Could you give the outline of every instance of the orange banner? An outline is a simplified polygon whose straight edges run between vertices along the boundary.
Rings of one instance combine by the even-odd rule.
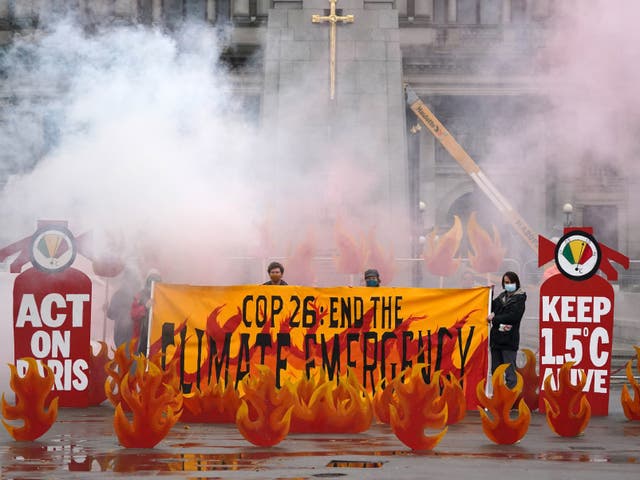
[[[425,363],[425,380],[438,369],[462,379],[469,407],[475,406],[475,384],[487,374],[487,316],[491,288],[457,289],[382,288],[349,287],[318,288],[295,286],[235,286],[225,287],[155,284],[150,330],[150,355],[163,351],[167,359],[178,358],[184,393],[219,380],[236,384],[259,363],[269,365],[276,373],[278,384],[301,375],[312,375],[322,368],[331,379],[350,368],[368,390],[373,392],[382,378],[390,379],[414,363]]]

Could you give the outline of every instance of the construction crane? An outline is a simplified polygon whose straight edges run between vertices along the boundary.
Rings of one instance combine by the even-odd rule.
[[[408,106],[456,161],[460,164],[465,171],[508,221],[513,228],[525,241],[537,256],[538,250],[538,235],[515,210],[512,206],[490,181],[474,160],[468,154],[444,126],[408,85],[405,85],[406,99]]]

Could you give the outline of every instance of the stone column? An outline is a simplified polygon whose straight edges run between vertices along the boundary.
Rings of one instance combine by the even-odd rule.
[[[502,7],[502,23],[506,24],[511,23],[511,0],[503,0]]]
[[[278,145],[279,153],[274,168],[286,168],[288,154],[305,153],[296,160],[297,168],[304,169],[304,165],[329,164],[340,156],[374,178],[370,191],[370,198],[362,199],[364,204],[375,205],[374,209],[363,209],[367,226],[378,225],[378,231],[388,231],[394,235],[396,256],[407,254],[409,246],[409,233],[401,223],[408,218],[407,165],[405,130],[405,113],[397,10],[390,0],[339,0],[337,4],[343,15],[355,15],[354,24],[336,24],[336,97],[334,101],[329,100],[329,23],[311,23],[312,14],[324,15],[330,5],[328,0],[276,0],[269,12],[264,67],[263,126]],[[353,182],[366,180],[354,177]]]

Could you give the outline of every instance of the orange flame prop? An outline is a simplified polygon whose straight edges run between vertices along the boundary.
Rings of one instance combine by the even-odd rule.
[[[335,258],[337,271],[344,274],[357,274],[363,271],[365,259],[365,249],[361,241],[359,245],[354,238],[342,229],[338,221],[335,227],[335,240],[339,255]]]
[[[107,378],[104,384],[104,388],[106,396],[114,407],[123,402],[120,392],[120,386],[123,380],[130,370],[134,362],[133,353],[136,342],[130,341],[119,346],[116,351],[113,360],[107,362],[105,369],[107,374]],[[128,405],[124,402],[124,408],[128,410]]]
[[[506,249],[502,247],[500,237],[495,225],[492,225],[493,233],[493,240],[490,236],[478,223],[476,217],[476,213],[472,211],[467,226],[467,233],[473,252],[468,254],[471,267],[478,273],[484,273],[497,272],[501,266],[504,259]]]
[[[121,444],[128,448],[152,448],[165,437],[180,416],[182,403],[182,394],[169,385],[163,382],[163,372],[153,363],[148,361],[142,356],[135,356],[136,368],[134,379],[130,381],[128,372],[120,384],[120,396],[129,406],[133,414],[133,422],[128,420],[120,403],[116,406],[114,418],[114,429]]]
[[[356,375],[349,369],[347,374],[339,376],[336,381],[328,381],[323,373],[319,380],[302,378],[292,387],[295,397],[295,404],[292,414],[291,432],[338,433],[358,433],[369,429],[373,416],[373,408],[368,394],[358,381]]]
[[[390,423],[394,433],[402,442],[413,450],[432,450],[440,441],[449,429],[446,425],[448,416],[447,403],[439,399],[439,382],[440,372],[435,372],[429,384],[424,383],[420,370],[426,366],[422,364],[417,364],[408,369],[393,381],[394,388],[397,395],[397,405],[394,401],[389,405],[390,413]],[[441,430],[437,434],[430,436],[423,434],[426,428]],[[404,383],[400,380],[405,377]]]
[[[241,398],[241,403],[236,414],[236,424],[241,434],[250,442],[256,445],[265,447],[275,445],[281,442],[289,432],[293,407],[293,396],[289,388],[276,388],[275,374],[267,367],[261,365],[257,365],[258,374],[254,376],[251,374],[243,379],[242,384],[245,393]]]
[[[2,416],[8,420],[24,420],[24,425],[20,427],[15,427],[2,420],[2,423],[12,437],[18,441],[31,441],[38,438],[48,431],[57,418],[58,408],[58,397],[53,398],[46,406],[47,398],[52,391],[54,380],[54,375],[52,371],[46,364],[41,364],[45,372],[44,377],[39,374],[37,361],[33,358],[29,357],[23,359],[28,363],[28,368],[24,377],[19,377],[15,365],[9,365],[11,373],[10,386],[16,396],[16,406],[7,404],[3,393],[1,400],[2,406]]]
[[[536,372],[536,357],[533,351],[529,349],[522,349],[526,359],[525,365],[521,368],[517,368],[517,372],[521,374],[523,378],[523,388],[521,397],[532,411],[537,410],[539,402],[539,376]]]
[[[319,399],[321,395],[324,400],[324,392],[327,382],[324,370],[318,379],[316,376],[308,378],[304,375],[290,387],[294,397],[294,406],[292,413],[290,431],[295,433],[302,432],[318,432],[322,425],[328,417],[328,412],[319,410],[325,406]]]
[[[391,251],[385,252],[382,247],[377,241],[375,235],[375,230],[372,228],[367,237],[367,256],[366,265],[376,268],[379,272],[381,277],[385,284],[391,283],[395,274],[395,259],[393,254]]]
[[[448,416],[447,421],[447,425],[452,425],[460,422],[466,415],[466,401],[462,387],[459,381],[453,374],[440,376],[440,381],[443,388],[441,398],[447,405]]]
[[[372,401],[373,408],[376,418],[380,423],[389,424],[390,422],[390,409],[389,407],[392,403],[398,407],[398,400],[397,395],[394,390],[393,383],[389,382],[385,379],[382,379],[379,383]]]
[[[179,373],[179,349],[177,349],[175,354],[164,370],[162,368],[162,360],[163,356],[162,352],[158,352],[149,359],[149,362],[153,363],[162,373],[162,384],[172,388],[176,392],[181,392],[181,385]],[[182,393],[176,397],[170,406],[175,413],[182,408],[183,400]]]
[[[94,356],[92,348],[90,352],[89,367],[89,382],[88,389],[89,405],[93,406],[101,404],[107,398],[104,386],[107,378],[106,366],[109,360],[107,343],[100,341],[100,351]]]
[[[521,375],[517,373],[517,383],[513,390],[505,386],[504,374],[508,365],[504,364],[498,367],[492,375],[493,397],[489,398],[484,394],[486,379],[481,380],[476,387],[476,393],[481,407],[478,407],[481,416],[483,431],[490,440],[498,444],[513,444],[520,440],[528,431],[531,415],[529,408],[522,399],[518,404],[518,416],[512,420],[509,415],[511,408],[522,390],[523,379]],[[486,408],[491,413],[491,417],[484,411],[482,407]]]
[[[460,263],[460,259],[454,259],[460,245],[463,235],[462,224],[458,216],[454,216],[454,225],[449,231],[441,236],[436,241],[437,230],[432,231],[427,238],[427,248],[424,254],[425,265],[428,271],[434,275],[445,277],[454,274],[457,270]]]
[[[547,422],[552,431],[561,436],[568,437],[580,435],[585,429],[591,419],[591,409],[590,404],[583,390],[586,383],[586,374],[582,371],[577,385],[572,385],[570,379],[570,371],[575,362],[566,362],[558,372],[558,389],[553,391],[551,383],[553,378],[551,374],[544,380],[544,399]]]
[[[234,423],[240,402],[239,396],[232,383],[228,383],[225,387],[223,382],[208,384],[203,390],[197,389],[194,393],[184,396],[183,402],[184,408],[180,421],[182,422],[205,423]]]
[[[287,263],[287,279],[290,284],[297,285],[312,285],[315,280],[315,275],[313,267],[313,260],[316,250],[316,243],[311,231],[305,239],[293,252],[289,257]]]
[[[632,367],[632,361],[630,360],[626,365],[626,375],[634,392],[634,399],[632,400],[626,384],[623,385],[621,396],[621,402],[625,416],[630,420],[640,420],[640,386],[634,377]],[[636,369],[640,374],[640,347],[634,346],[637,355],[636,364]]]

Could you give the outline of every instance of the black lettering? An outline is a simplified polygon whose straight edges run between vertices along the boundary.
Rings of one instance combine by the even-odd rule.
[[[466,361],[469,350],[474,332],[476,326],[470,326],[469,333],[464,349],[462,347],[462,328],[458,328],[458,337],[459,351],[461,359],[460,376],[460,382],[463,386]]]
[[[305,364],[305,371],[307,379],[309,379],[311,374],[311,369],[315,368],[315,360],[311,359],[311,348],[310,344],[312,340],[315,346],[317,345],[316,334],[306,334],[304,337]]]
[[[343,297],[340,299],[341,307],[341,321],[340,328],[351,328],[351,298],[349,297]]]
[[[166,353],[167,347],[171,345],[175,345],[174,336],[174,332],[175,324],[166,322],[162,325],[161,344],[161,350],[162,354],[161,361],[162,370],[166,369]]]
[[[392,329],[391,322],[391,308],[392,304],[391,297],[382,297],[381,302],[382,305],[381,310],[381,328]]]
[[[275,326],[275,319],[276,315],[280,314],[283,308],[283,301],[282,297],[278,295],[271,296],[271,327],[274,328]]]
[[[420,330],[419,335],[418,346],[420,353],[418,356],[418,362],[423,364],[427,363],[426,370],[423,366],[421,372],[424,383],[430,383],[432,370],[431,359],[432,344],[431,337],[431,332],[429,329],[427,332],[427,362],[425,362],[424,354],[424,350],[423,339]]]
[[[303,316],[302,327],[309,328],[314,326],[316,322],[316,312],[313,307],[308,304],[316,299],[312,296],[305,296],[303,303]]]
[[[401,306],[401,302],[404,298],[401,296],[396,296],[395,299],[395,306],[394,310],[395,322],[395,328],[399,327],[402,323],[404,318],[400,317]]]
[[[353,315],[354,320],[353,325],[354,328],[362,328],[363,324],[364,314],[364,301],[362,297],[354,297],[353,302],[353,311],[354,317]]]
[[[372,325],[373,329],[377,327],[377,305],[380,299],[380,297],[375,296],[377,297],[370,297],[370,299],[373,303],[372,310],[373,310],[372,315],[373,320]]]
[[[256,298],[255,309],[255,319],[256,326],[260,328],[264,326],[266,322],[268,317],[267,306],[267,299],[265,295],[260,295]]]
[[[359,342],[360,334],[358,333],[347,333],[346,340],[347,344],[346,348],[347,356],[346,367],[356,368],[356,361],[351,358],[351,344],[354,343]]]
[[[291,328],[299,327],[300,325],[299,321],[295,320],[300,308],[300,300],[298,296],[291,296],[290,301],[294,303],[295,307],[293,312],[290,317],[289,324]]]
[[[339,300],[338,297],[330,297],[329,300],[329,327],[332,328],[338,328],[338,321],[336,317],[335,318],[335,314],[337,314],[337,304]]]
[[[186,330],[187,330],[186,326],[181,329],[180,334],[181,343],[180,354],[180,382],[183,393],[187,394],[191,392],[192,384],[185,384],[185,350],[184,346],[186,343]]]
[[[377,365],[378,337],[377,332],[369,331],[364,333],[363,364],[363,387],[367,389],[367,373],[369,373],[373,392],[375,393],[375,387],[374,372]],[[373,358],[370,364],[368,361],[368,356],[367,352],[368,348],[369,340],[373,340]]]
[[[336,373],[339,375],[340,371],[340,348],[339,335],[335,334],[333,337],[332,354],[330,359],[329,356],[327,343],[324,333],[321,336],[321,343],[322,361],[323,369],[327,371],[329,380],[333,380]]]
[[[276,387],[281,388],[281,370],[286,370],[287,366],[287,362],[286,358],[281,358],[281,353],[282,347],[289,347],[291,344],[290,333],[277,333],[277,344],[276,367]]]
[[[251,327],[251,322],[247,317],[246,312],[247,314],[247,306],[249,302],[253,300],[253,295],[248,295],[243,298],[242,307],[242,321],[246,327]]]
[[[271,335],[268,333],[258,333],[256,336],[256,346],[260,348],[260,364],[263,365],[265,364],[266,351],[266,347],[271,347],[272,343]]]
[[[197,360],[196,381],[197,389],[201,390],[201,376],[202,354],[202,339],[205,332],[204,330],[198,329],[196,327],[197,347]]]
[[[209,358],[208,362],[209,372],[209,376],[208,380],[211,384],[211,376],[213,360],[215,356],[215,362],[216,382],[220,381],[223,364],[225,368],[224,381],[226,386],[228,383],[228,378],[230,358],[230,346],[232,333],[229,332],[225,334],[222,351],[219,357],[217,345],[213,337],[209,337]]]
[[[238,359],[236,375],[235,387],[237,390],[239,382],[250,372],[250,362],[249,333],[241,333],[240,336],[240,346],[238,355]],[[243,360],[246,365],[246,369],[243,369]]]
[[[381,378],[386,378],[386,351],[385,344],[387,340],[396,339],[397,341],[397,336],[391,332],[386,332],[382,334],[381,349]]]
[[[436,357],[435,371],[439,371],[441,368],[442,354],[444,338],[446,336],[452,339],[452,335],[446,327],[440,327],[438,330],[438,341]]]
[[[401,368],[401,372],[408,368],[412,366],[412,360],[407,357],[409,349],[407,342],[413,340],[414,335],[412,331],[402,331],[402,349]]]

